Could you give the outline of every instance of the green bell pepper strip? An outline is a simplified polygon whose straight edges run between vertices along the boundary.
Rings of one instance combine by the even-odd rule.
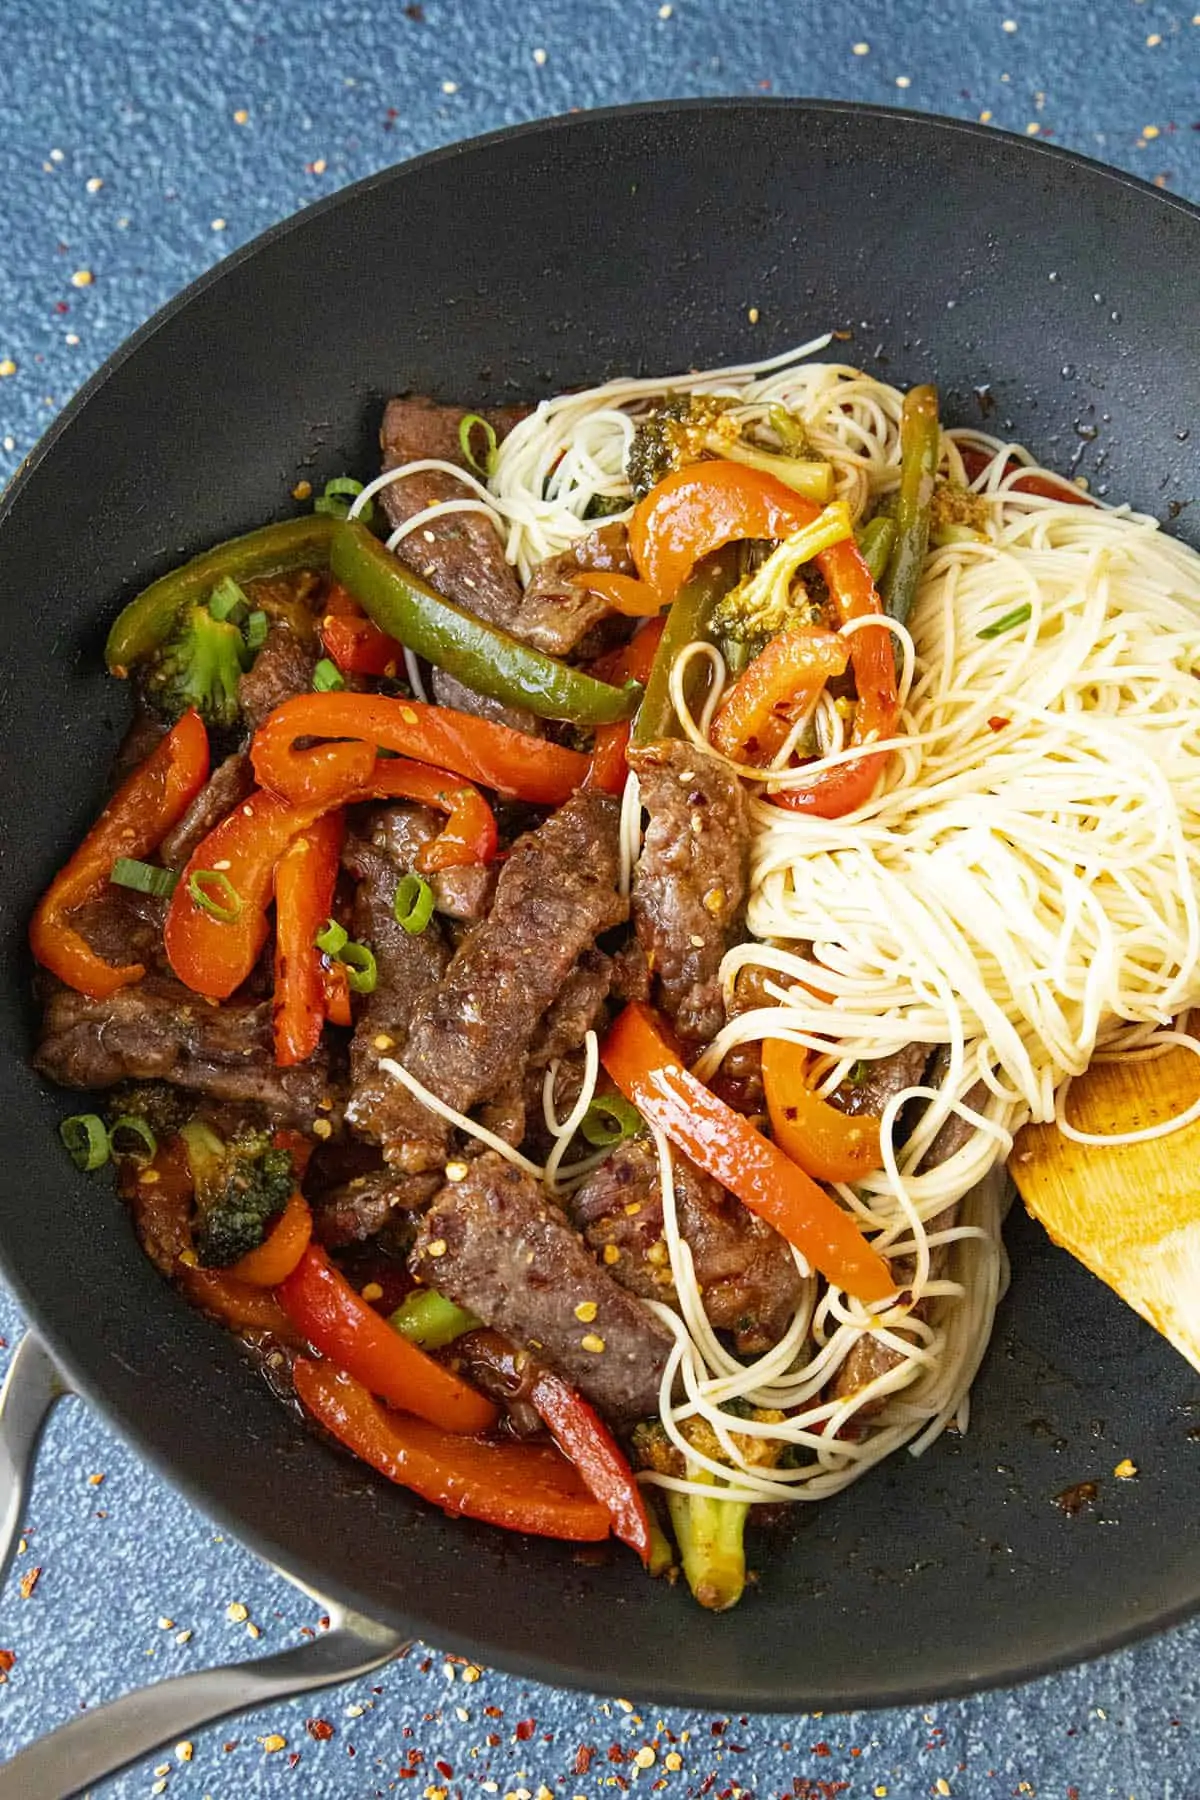
[[[877,515],[855,532],[858,548],[877,587],[884,578],[895,539],[896,529],[894,520],[884,515]]]
[[[670,695],[670,676],[676,660],[687,645],[697,640],[710,641],[713,615],[719,602],[736,581],[737,565],[734,554],[724,549],[706,560],[681,587],[672,604],[632,732],[631,743],[635,748],[680,734]],[[687,696],[694,712],[699,682]]]
[[[920,386],[909,390],[904,399],[901,422],[901,474],[895,509],[895,537],[881,591],[887,613],[902,624],[907,620],[919,584],[928,542],[931,507],[940,453],[940,432],[937,389],[932,386]]]
[[[125,676],[133,665],[151,655],[169,636],[184,605],[205,600],[216,585],[227,578],[238,584],[254,578],[304,568],[322,568],[328,565],[331,540],[340,521],[325,515],[305,515],[273,524],[221,543],[151,584],[126,605],[112,626],[106,644],[105,659],[111,674]]]
[[[391,1327],[423,1349],[434,1350],[444,1348],[466,1332],[479,1326],[481,1320],[434,1289],[417,1288],[411,1291],[388,1319]]]
[[[356,520],[337,525],[331,552],[331,570],[381,631],[478,692],[543,717],[585,725],[612,724],[628,717],[637,709],[642,689],[634,682],[618,689],[529,646],[444,598],[390,553]]]

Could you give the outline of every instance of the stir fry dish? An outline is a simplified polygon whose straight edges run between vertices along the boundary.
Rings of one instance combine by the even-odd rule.
[[[106,807],[38,904],[29,930],[43,1012],[35,1067],[52,1082],[93,1096],[60,1129],[80,1169],[111,1167],[146,1256],[185,1299],[239,1335],[277,1393],[383,1476],[434,1505],[512,1531],[592,1543],[612,1537],[716,1611],[743,1596],[749,1547],[765,1569],[782,1503],[829,1497],[900,1446],[920,1455],[945,1429],[966,1430],[968,1397],[1004,1287],[1004,1161],[1022,1124],[1069,1119],[1067,1088],[1097,1053],[1152,1055],[1200,997],[1196,878],[1200,830],[1200,558],[1143,518],[1037,466],[1018,445],[943,425],[932,386],[902,392],[821,355],[828,338],[766,364],[607,384],[521,409],[474,412],[424,398],[392,399],[381,417],[382,473],[331,479],[310,510],[215,547],[135,596],[111,625],[106,661],[137,703]]]

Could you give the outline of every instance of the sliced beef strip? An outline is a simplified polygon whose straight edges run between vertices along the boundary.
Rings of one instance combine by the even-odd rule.
[[[523,594],[521,635],[542,648],[559,641],[564,646],[553,654],[585,649],[584,639],[613,614],[610,606],[601,597],[574,583],[572,577],[586,571],[607,571],[636,575],[625,523],[614,522],[594,528],[566,550],[544,559],[534,570]]]
[[[167,903],[165,899],[143,894],[130,889],[110,885],[99,896],[73,911],[70,922],[97,955],[115,966],[137,963],[164,976],[170,976],[163,939]]]
[[[35,1065],[44,1076],[70,1088],[100,1089],[127,1079],[162,1079],[218,1099],[259,1103],[277,1122],[307,1126],[332,1110],[326,1061],[322,1051],[292,1069],[278,1069],[274,1063],[271,1005],[228,1001],[214,1007],[176,983],[151,976],[102,1000],[92,1000],[67,988],[58,987],[47,997]]]
[[[247,730],[254,733],[275,708],[296,695],[309,692],[319,654],[315,636],[309,632],[298,631],[287,618],[277,618],[270,624],[266,638],[250,669],[239,678],[238,697]]]
[[[530,1398],[533,1385],[543,1365],[526,1350],[520,1348],[498,1332],[484,1327],[468,1332],[454,1342],[454,1364],[467,1380],[481,1391],[506,1413],[509,1428],[516,1436],[524,1438],[539,1434],[545,1427]]]
[[[462,1113],[513,1088],[544,1015],[556,1000],[579,958],[601,932],[623,920],[627,906],[617,891],[619,810],[613,798],[582,790],[537,828],[514,844],[498,880],[494,904],[487,918],[467,933],[440,982],[416,1005],[403,1057],[408,1070],[445,1104]],[[388,1143],[388,1160],[407,1170],[426,1170],[442,1160],[448,1132],[444,1122],[407,1096],[408,1126]]]
[[[642,803],[649,815],[640,856],[634,872],[632,907],[638,938],[649,962],[657,997],[681,1037],[694,1044],[711,1040],[725,1020],[718,969],[739,929],[748,882],[749,820],[739,779],[713,759],[681,741],[664,741],[630,752],[630,763],[640,779]]]
[[[491,522],[480,513],[446,514],[409,534],[397,548],[397,555],[448,599],[552,655],[568,655],[592,625],[612,610],[582,590],[569,590],[567,597],[535,596],[527,611],[520,584],[505,556],[503,545]],[[464,410],[417,397],[389,401],[380,434],[385,471],[413,461],[436,459],[467,468],[458,437]],[[470,495],[466,485],[445,471],[425,471],[383,488],[381,498],[390,523],[396,527],[434,503]],[[499,437],[516,421],[511,416],[489,414]]]
[[[386,1158],[395,1137],[404,1135],[413,1104],[404,1087],[378,1066],[383,1058],[403,1056],[410,1023],[416,1009],[442,975],[450,953],[435,919],[420,933],[412,936],[395,920],[394,890],[403,874],[411,870],[417,850],[438,828],[437,816],[425,808],[393,806],[374,810],[364,822],[369,838],[347,837],[342,860],[358,878],[353,911],[353,935],[373,946],[378,982],[357,1016],[350,1053],[351,1093],[346,1116],[353,1130],[383,1145]]]
[[[867,1062],[860,1081],[844,1083],[832,1098],[843,1112],[856,1116],[866,1114],[880,1116],[893,1098],[907,1088],[921,1084],[930,1055],[928,1044],[911,1043],[887,1056]]]
[[[691,1249],[706,1314],[714,1328],[732,1332],[739,1355],[759,1354],[779,1340],[791,1322],[803,1286],[790,1250],[783,1238],[695,1165],[677,1153],[673,1159],[679,1231]],[[588,1244],[603,1258],[613,1277],[636,1294],[675,1306],[676,1297],[663,1230],[663,1212],[657,1153],[644,1138],[621,1143],[573,1196],[570,1209]]]
[[[483,1321],[552,1365],[612,1421],[624,1424],[657,1413],[659,1385],[673,1338],[640,1301],[617,1285],[593,1257],[576,1232],[533,1179],[493,1152],[477,1158],[462,1181],[447,1184],[421,1222],[411,1261],[414,1275],[474,1312]]]
[[[434,896],[435,909],[444,916],[456,922],[473,923],[486,916],[494,897],[497,875],[497,865],[467,864],[439,871],[427,877]]]
[[[434,668],[431,679],[434,699],[443,706],[497,722],[531,737],[543,736],[542,722],[536,715],[524,709],[507,705],[503,702],[477,692],[446,671]]]
[[[830,1398],[845,1398],[896,1366],[900,1357],[869,1332],[856,1341],[830,1385]],[[926,1172],[948,1161],[968,1140],[974,1128],[953,1113],[938,1131],[920,1163],[918,1172]],[[894,1280],[902,1290],[912,1279],[916,1268],[915,1256],[902,1256],[890,1263]],[[927,1232],[936,1233],[952,1228],[958,1218],[958,1202],[953,1202],[925,1224]],[[934,1245],[930,1252],[930,1275],[936,1279],[942,1274],[948,1259],[948,1246]],[[976,1109],[984,1104],[989,1090],[980,1081],[965,1096],[966,1104]],[[930,1085],[937,1086],[945,1076],[944,1060],[939,1053],[930,1077]],[[862,1407],[857,1417],[871,1417],[883,1405],[882,1401]],[[920,1301],[914,1311],[918,1317],[928,1317],[928,1305]]]
[[[431,1199],[441,1183],[438,1174],[403,1176],[382,1166],[374,1171],[352,1177],[342,1186],[330,1189],[313,1201],[313,1229],[317,1240],[327,1248],[338,1248],[374,1239],[396,1217],[419,1209]]]
[[[115,790],[150,756],[166,734],[167,726],[158,714],[145,706],[139,696],[135,703],[135,711],[124,737],[115,754],[110,770],[110,786]]]
[[[612,982],[612,959],[597,948],[585,950],[536,1030],[518,1090],[522,1130],[512,1142],[519,1143],[527,1131],[539,1145],[550,1146],[549,1134],[545,1132],[542,1098],[545,1074],[553,1062],[560,1063],[554,1090],[555,1115],[562,1120],[570,1110],[581,1091],[584,1067],[583,1046],[587,1031],[596,1029],[603,1019]]]
[[[203,838],[248,795],[254,786],[254,776],[249,757],[245,752],[235,752],[220,763],[182,817],[162,842],[159,853],[165,867],[181,870]]]

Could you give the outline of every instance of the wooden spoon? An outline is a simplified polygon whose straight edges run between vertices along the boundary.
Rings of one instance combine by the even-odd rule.
[[[1018,1135],[1008,1165],[1026,1207],[1056,1242],[1066,1248],[1150,1322],[1196,1367],[1200,1370],[1200,1118],[1181,1131],[1147,1142],[1109,1147],[1080,1145],[1063,1136],[1054,1125],[1027,1125]],[[1097,1063],[1070,1086],[1069,1118],[1082,1129],[1099,1133],[1135,1131],[1178,1115],[1195,1102],[1200,1084],[1200,1061],[1188,1050],[1173,1048],[1154,1061]]]

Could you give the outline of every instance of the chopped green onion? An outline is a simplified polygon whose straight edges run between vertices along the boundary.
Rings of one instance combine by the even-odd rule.
[[[596,1095],[585,1112],[580,1129],[585,1140],[596,1149],[606,1149],[644,1130],[644,1120],[633,1104],[619,1094]]]
[[[208,602],[208,608],[213,618],[219,621],[225,621],[234,617],[240,609],[249,611],[249,603],[243,590],[231,577],[227,576],[221,579],[213,589]]]
[[[312,675],[312,689],[317,692],[328,692],[344,689],[346,684],[343,675],[332,660],[328,658],[322,658],[317,662]]]
[[[395,919],[409,935],[419,935],[428,925],[434,910],[434,895],[431,886],[417,873],[408,873],[402,877],[395,890],[393,909]]]
[[[253,651],[261,648],[267,637],[269,626],[268,616],[265,611],[257,610],[250,613],[243,628],[245,640],[248,648]]]
[[[481,1323],[477,1317],[433,1289],[413,1289],[390,1316],[389,1324],[399,1333],[427,1351],[444,1348],[465,1332],[476,1328]]]
[[[351,477],[343,476],[327,481],[323,494],[314,501],[314,512],[324,514],[343,520],[348,518],[352,502],[363,490],[363,483]],[[357,516],[369,527],[374,514],[374,503],[368,500]]]
[[[154,1157],[158,1147],[156,1135],[144,1118],[136,1115],[123,1115],[115,1119],[108,1132],[109,1150],[113,1157],[130,1156],[136,1160],[150,1162]],[[118,1134],[123,1132],[131,1134],[138,1140],[138,1148],[127,1147],[123,1149],[118,1142]]]
[[[187,892],[196,905],[222,923],[231,923],[237,920],[243,908],[242,899],[226,874],[218,870],[197,870],[188,879]]]
[[[860,1086],[864,1083],[870,1072],[870,1062],[860,1058],[853,1065],[848,1075],[847,1079],[851,1085],[855,1087]]]
[[[180,879],[175,871],[134,859],[121,857],[115,860],[110,873],[110,880],[113,884],[156,897],[169,897]]]
[[[339,960],[347,967],[347,980],[352,991],[362,994],[370,994],[375,990],[377,983],[377,969],[375,956],[369,946],[352,940],[344,945],[339,953]]]
[[[1010,612],[977,632],[978,639],[993,639],[1028,622],[1032,615],[1032,604],[1027,602],[1015,608]]]
[[[75,1166],[83,1172],[91,1172],[103,1166],[109,1160],[110,1150],[108,1134],[101,1118],[94,1113],[69,1116],[59,1126],[59,1135]]]
[[[349,940],[349,935],[344,926],[330,918],[316,935],[314,941],[317,948],[331,957],[337,957]]]
[[[459,428],[459,441],[462,454],[471,468],[486,479],[493,473],[497,452],[497,437],[494,427],[479,413],[468,413],[463,416]],[[487,448],[482,464],[477,458],[472,448],[472,434],[477,426],[486,434]]]

